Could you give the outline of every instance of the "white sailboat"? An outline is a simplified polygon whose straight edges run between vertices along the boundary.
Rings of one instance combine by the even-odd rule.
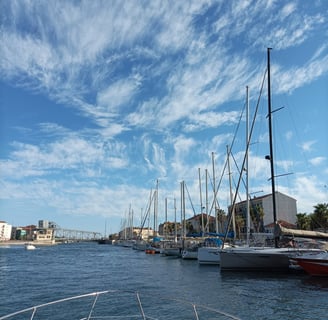
[[[256,270],[285,271],[289,270],[290,262],[290,258],[298,254],[302,251],[306,251],[307,249],[304,250],[291,248],[278,248],[278,239],[276,236],[275,241],[275,248],[245,247],[225,249],[220,253],[221,265],[221,270]],[[270,161],[271,175],[271,181],[273,205],[273,219],[275,224],[277,224],[276,204],[275,195],[276,195],[275,188],[275,180],[273,160],[272,124],[271,97],[270,68],[270,47],[267,50],[267,70],[268,92],[268,108],[269,130],[270,155],[266,157]],[[248,150],[250,142],[250,136],[247,136],[247,144],[243,167],[247,162],[248,154]],[[247,226],[248,231],[249,233],[249,229]]]
[[[198,254],[197,258],[199,264],[206,265],[220,265],[220,253],[222,250],[222,241],[217,238],[210,239],[210,238],[205,240],[204,245],[198,249]],[[216,219],[216,234],[219,234],[218,225],[216,202],[216,197],[217,191],[215,187],[215,178],[214,163],[213,152],[212,155],[213,177],[214,183],[213,181],[214,189],[214,203]],[[229,155],[229,151],[227,146],[227,162],[229,169],[229,174],[230,172]],[[225,243],[225,247],[229,247],[231,246]]]
[[[177,240],[177,220],[176,216],[177,216],[176,210],[177,212],[176,204],[176,200],[174,197],[174,211],[175,219],[174,217],[175,235],[174,240],[170,241],[166,241],[162,243],[161,254],[165,256],[181,257],[182,247],[182,242]]]

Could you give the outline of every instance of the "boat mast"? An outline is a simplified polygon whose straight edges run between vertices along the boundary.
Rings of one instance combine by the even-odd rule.
[[[235,214],[235,206],[233,205],[234,197],[232,189],[232,179],[230,165],[230,154],[231,150],[230,150],[228,145],[226,146],[227,152],[227,164],[228,168],[229,184],[230,193],[231,211],[232,221],[233,225],[234,237],[234,242],[236,239],[236,233]]]
[[[182,238],[185,238],[186,234],[186,226],[185,209],[185,183],[183,180],[180,185],[181,191],[181,213],[182,231]]]
[[[249,135],[249,88],[250,87],[246,86],[246,229],[247,227],[246,234],[246,239],[247,245],[249,245],[250,231],[250,208],[249,189],[249,161],[249,146],[250,142]]]
[[[175,237],[174,241],[176,244],[177,240],[177,220],[176,213],[177,209],[176,204],[176,198],[174,198],[174,221]]]
[[[158,197],[159,185],[159,181],[157,178],[156,183],[156,187],[154,201],[154,236],[157,236],[157,226],[158,210]]]
[[[205,226],[206,232],[209,232],[209,224],[208,207],[208,171],[209,170],[205,169],[205,189],[206,205],[206,224]]]
[[[200,168],[198,168],[199,183],[200,199],[200,205],[201,221],[201,226],[202,236],[204,236],[204,220],[203,211],[202,194],[201,181],[201,177]]]
[[[215,169],[214,156],[214,152],[212,152],[212,163],[213,181],[213,187],[214,201],[214,205],[215,221],[216,233],[218,233],[219,232],[218,227],[218,220],[217,207],[216,190],[216,184]]]
[[[167,224],[168,226],[167,221],[168,223],[167,218],[167,208],[168,210],[167,198],[165,198],[165,217],[164,232],[165,230],[164,234],[165,240],[167,237]]]
[[[270,162],[271,172],[271,182],[272,194],[273,214],[274,224],[276,227],[277,223],[276,203],[275,192],[275,181],[274,168],[273,145],[272,124],[272,119],[271,98],[271,89],[270,68],[270,52],[271,48],[267,48],[267,61],[268,83],[268,111],[269,129],[269,133],[270,153],[269,158]],[[278,247],[278,239],[279,238],[275,237],[275,247]]]

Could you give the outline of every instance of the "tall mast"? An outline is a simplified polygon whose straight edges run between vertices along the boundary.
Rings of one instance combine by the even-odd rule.
[[[158,193],[159,185],[159,181],[157,178],[156,183],[156,187],[154,193],[154,208],[153,206],[154,211],[153,228],[153,232],[154,236],[157,236],[157,227],[158,209]]]
[[[215,167],[214,160],[214,152],[212,152],[212,162],[213,180],[213,185],[214,203],[214,209],[215,219],[216,233],[218,233],[219,232],[218,227],[218,219],[217,210],[216,187]]]
[[[184,238],[186,234],[186,228],[185,211],[185,190],[184,185],[185,187],[185,183],[183,180],[180,185],[181,191],[181,214],[182,232],[182,237]]]
[[[200,199],[200,205],[201,221],[201,226],[202,236],[204,236],[204,220],[203,211],[202,194],[201,181],[201,177],[200,168],[198,168],[199,183]]]
[[[234,240],[236,240],[236,235],[235,218],[235,205],[234,207],[233,202],[234,196],[232,190],[232,180],[230,166],[230,150],[228,145],[226,146],[227,152],[227,161],[229,180],[230,197],[231,207],[231,212],[233,227],[234,236]]]
[[[167,221],[168,223],[167,218],[167,198],[165,198],[165,222],[164,226],[167,226]],[[167,238],[167,227],[164,227],[165,233],[164,232],[164,237]]]
[[[249,244],[250,230],[250,208],[249,189],[249,161],[249,146],[250,142],[249,133],[249,88],[250,87],[246,86],[246,229],[247,227],[246,234],[246,238],[247,244]]]
[[[209,170],[205,169],[205,193],[206,205],[205,203],[206,209],[206,225],[205,225],[207,233],[209,231],[209,227],[208,210],[208,171]]]
[[[270,152],[269,161],[270,159],[271,175],[272,199],[273,209],[273,213],[274,225],[278,224],[277,223],[276,201],[275,194],[275,182],[274,167],[273,146],[272,122],[272,118],[271,99],[271,89],[270,68],[270,52],[271,48],[267,48],[267,60],[268,82],[268,110],[269,130],[269,134]],[[278,240],[276,236],[275,239],[275,247],[278,247]]]
[[[176,211],[177,211],[176,204],[176,200],[174,197],[174,224],[175,228],[174,226],[175,230],[175,242],[177,242],[177,226]]]

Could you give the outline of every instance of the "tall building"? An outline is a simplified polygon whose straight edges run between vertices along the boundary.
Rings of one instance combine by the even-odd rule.
[[[251,228],[260,230],[254,230],[264,232],[264,227],[273,223],[273,207],[272,194],[268,194],[260,197],[253,197],[250,201]],[[296,224],[296,220],[297,208],[295,199],[284,194],[276,191],[276,206],[277,220],[287,222],[291,224]],[[236,204],[235,209],[235,215],[241,215],[246,221],[246,201],[243,201]]]
[[[47,220],[39,220],[38,223],[38,228],[42,229],[46,229],[49,228],[49,221]]]
[[[7,241],[11,239],[12,226],[7,223],[4,221],[0,221],[0,241]]]

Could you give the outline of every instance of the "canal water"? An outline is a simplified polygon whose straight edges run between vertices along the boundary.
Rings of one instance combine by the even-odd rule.
[[[174,304],[165,298],[188,301],[198,305],[203,305],[233,315],[238,319],[326,319],[328,311],[328,279],[311,277],[305,274],[281,274],[238,272],[220,272],[219,266],[210,266],[198,265],[198,262],[147,254],[127,248],[93,243],[79,243],[42,247],[29,251],[20,246],[0,247],[0,317],[21,309],[76,295],[105,290],[114,290],[120,292],[133,291],[152,298],[153,309],[159,308],[166,304]],[[181,311],[172,316],[166,314],[165,319],[193,319]],[[57,319],[69,319],[65,314],[65,309],[56,312]],[[124,309],[124,302],[116,302]],[[212,315],[211,319],[220,319]],[[45,319],[52,319],[49,314]]]

